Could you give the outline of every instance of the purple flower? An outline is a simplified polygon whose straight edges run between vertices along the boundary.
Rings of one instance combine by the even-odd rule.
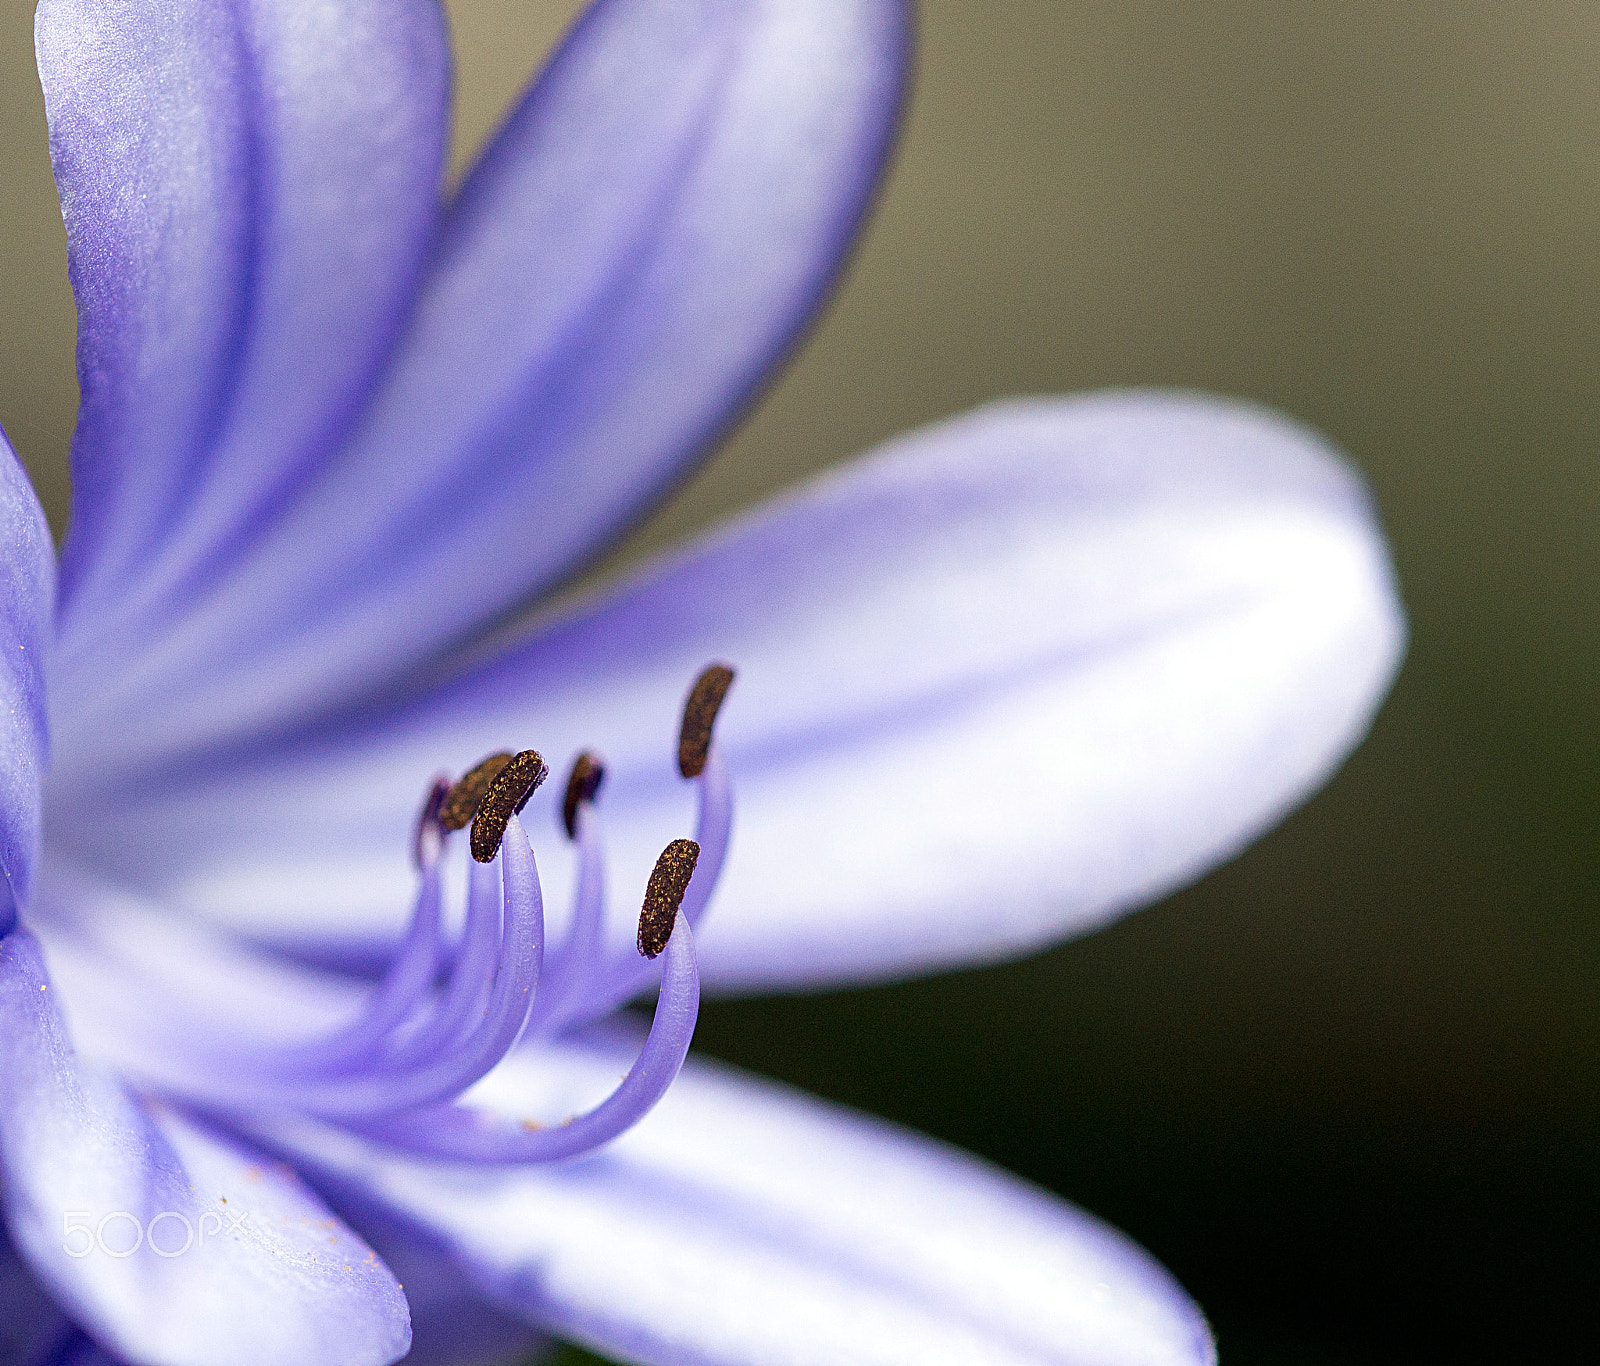
[[[1096,926],[1226,858],[1323,779],[1360,736],[1396,665],[1404,632],[1382,540],[1360,483],[1313,434],[1262,410],[1192,395],[1135,393],[1006,402],[912,435],[715,532],[595,598],[548,596],[692,467],[769,376],[824,297],[880,177],[902,97],[910,20],[893,0],[598,0],[455,195],[439,196],[450,79],[436,0],[42,0],[36,33],[81,324],[74,511],[59,573],[36,501],[9,449],[0,451],[4,760],[0,765],[0,1193],[0,1355],[9,1360],[337,1364],[437,1360],[524,1348],[548,1331],[646,1362],[1207,1362],[1214,1354],[1202,1316],[1147,1254],[1085,1214],[951,1149],[685,1055],[701,990],[844,984],[1005,957]],[[615,1009],[660,983],[647,1038]]]

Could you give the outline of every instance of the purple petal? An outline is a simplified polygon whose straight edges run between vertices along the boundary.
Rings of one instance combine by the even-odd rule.
[[[4,1228],[0,1225],[0,1363],[31,1363],[40,1359],[53,1344],[65,1342],[72,1331],[58,1309],[11,1244]]]
[[[498,746],[532,744],[555,757],[592,745],[608,760],[605,810],[615,895],[631,900],[664,840],[689,829],[691,799],[669,766],[682,690],[705,661],[727,658],[741,669],[718,733],[739,794],[732,852],[700,937],[708,982],[744,987],[865,980],[1020,952],[1089,928],[1180,885],[1236,851],[1322,782],[1361,737],[1397,666],[1404,630],[1381,534],[1357,477],[1313,434],[1263,410],[1189,395],[1110,394],[999,405],[911,436],[727,528],[409,710],[337,731],[238,772],[188,776],[183,790],[122,796],[92,822],[100,857],[146,879],[171,901],[267,938],[328,941],[397,930],[409,892],[402,854],[414,804],[440,764],[460,769]],[[571,855],[541,859],[556,936],[570,889]],[[528,830],[555,832],[554,783],[529,806]],[[214,839],[147,846],[154,828],[206,828]]]
[[[300,714],[382,681],[553,583],[608,542],[704,454],[813,315],[859,225],[891,141],[908,48],[907,15],[899,0],[605,0],[593,7],[507,124],[453,207],[414,320],[354,441],[167,637],[112,681],[86,659],[74,695],[90,725],[63,742],[63,763],[134,762]]]
[[[599,1155],[564,1166],[523,1170],[428,1167],[371,1150],[340,1135],[302,1130],[294,1136],[319,1170],[361,1185],[443,1239],[482,1293],[563,1335],[623,1359],[654,1363],[826,1362],[1010,1363],[1210,1363],[1215,1355],[1204,1320],[1179,1286],[1137,1246],[1087,1214],[954,1149],[723,1067],[692,1061],[657,1111]],[[514,1114],[569,1108],[613,1082],[633,1043],[522,1053],[487,1080],[477,1098]]]
[[[47,764],[48,732],[44,681],[45,655],[50,642],[55,583],[55,561],[48,528],[30,483],[4,435],[0,431],[0,937],[13,927],[17,906],[26,903],[39,850],[41,827],[41,783]]]
[[[136,608],[181,571],[212,571],[208,562],[346,430],[394,339],[435,230],[448,104],[448,43],[434,0],[270,0],[249,4],[191,0],[43,0],[36,18],[39,65],[50,119],[52,157],[68,227],[70,272],[79,311],[82,406],[74,450],[74,507],[64,569],[64,659],[97,652],[108,632],[145,630]]]
[[[210,1366],[226,1360],[304,1366],[392,1362],[405,1352],[410,1336],[405,1298],[387,1268],[288,1171],[173,1112],[134,1100],[114,1079],[78,1061],[67,1037],[36,942],[20,929],[0,941],[0,1175],[10,1233],[36,1273],[75,1320],[113,1353],[152,1366]]]
[[[29,1359],[28,1366],[130,1366],[125,1362],[112,1356],[85,1334],[75,1329],[70,1329],[51,1350],[38,1359]]]
[[[516,1362],[529,1366],[546,1354],[549,1345],[539,1332],[521,1320],[489,1305],[470,1283],[438,1237],[413,1227],[365,1197],[360,1189],[346,1188],[329,1193],[340,1215],[370,1243],[403,1284],[411,1310],[413,1344],[403,1366],[480,1366],[487,1362]]]

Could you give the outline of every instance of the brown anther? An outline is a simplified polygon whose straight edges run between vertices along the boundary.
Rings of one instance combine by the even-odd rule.
[[[573,764],[566,787],[562,810],[563,825],[569,839],[576,839],[576,822],[580,803],[593,803],[604,777],[604,765],[593,752],[585,751],[577,756]]]
[[[439,813],[439,822],[447,831],[462,830],[471,824],[493,781],[512,759],[511,753],[502,751],[491,754],[477,764],[455,783],[444,800]]]
[[[548,769],[538,751],[527,750],[516,753],[499,769],[484,795],[472,822],[470,845],[473,858],[481,863],[491,863],[498,851],[511,818],[522,811],[531,795],[548,775]]]
[[[677,915],[699,858],[700,846],[694,840],[678,839],[671,842],[659,857],[648,882],[639,924],[637,942],[639,953],[652,960],[664,950],[675,926]]]
[[[440,810],[452,786],[447,776],[440,774],[435,778],[421,809],[414,829],[413,856],[415,866],[420,870],[437,859],[442,852],[445,832],[439,818]]]
[[[678,765],[680,773],[686,778],[698,777],[705,769],[715,721],[736,673],[726,664],[717,663],[707,667],[697,678],[684,707],[678,750]]]

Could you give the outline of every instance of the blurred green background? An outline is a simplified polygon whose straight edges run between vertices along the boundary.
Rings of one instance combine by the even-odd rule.
[[[1212,1315],[1226,1363],[1368,1363],[1582,1358],[1600,1286],[1600,706],[1600,461],[1600,7],[1591,0],[1533,3],[1216,0],[1186,4],[930,0],[923,12],[920,72],[903,150],[857,262],[806,350],[728,447],[604,569],[638,556],[894,432],[998,395],[1135,383],[1195,386],[1269,401],[1321,426],[1369,473],[1389,529],[1414,629],[1411,657],[1369,741],[1327,790],[1233,865],[1112,929],[1022,964],[874,991],[712,1005],[701,1017],[700,1047],[961,1143],[1080,1202],[1135,1234],[1172,1268]],[[75,395],[63,239],[47,168],[27,0],[5,0],[0,67],[5,232],[0,235],[0,414],[60,526]],[[460,156],[467,155],[577,6],[520,0],[452,0],[461,58]]]

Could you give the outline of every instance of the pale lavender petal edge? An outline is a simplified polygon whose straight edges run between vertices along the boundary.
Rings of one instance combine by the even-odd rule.
[[[742,1366],[751,1361],[853,1366],[914,1360],[926,1366],[1038,1366],[1051,1362],[1106,1366],[1211,1366],[1216,1354],[1202,1313],[1164,1270],[1129,1239],[1073,1206],[952,1148],[719,1065],[692,1059],[658,1110],[601,1153],[577,1162],[526,1170],[432,1167],[390,1156],[325,1131],[286,1127],[276,1134],[318,1178],[355,1183],[442,1241],[483,1296],[601,1353],[657,1366]],[[482,1085],[474,1099],[510,1114],[552,1116],[611,1083],[637,1044],[619,1040],[516,1056]]]
[[[52,641],[55,585],[55,558],[48,527],[27,475],[0,430],[0,936],[13,926],[18,907],[27,905],[40,845],[42,821],[42,784],[48,761],[48,722],[46,698],[46,656]]]

